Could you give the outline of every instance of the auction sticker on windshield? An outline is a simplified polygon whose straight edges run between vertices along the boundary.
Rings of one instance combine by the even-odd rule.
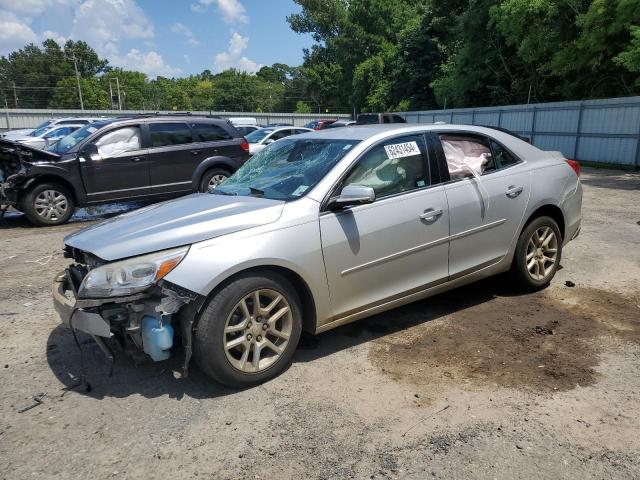
[[[393,159],[407,157],[416,155],[420,155],[420,151],[418,146],[415,141],[403,143],[383,146],[389,159]]]

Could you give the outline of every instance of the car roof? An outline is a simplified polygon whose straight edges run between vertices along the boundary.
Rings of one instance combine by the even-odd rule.
[[[369,138],[383,134],[408,133],[412,133],[416,131],[460,131],[476,133],[484,135],[496,136],[500,134],[509,135],[491,128],[470,125],[448,124],[421,124],[417,123],[403,124],[397,123],[395,124],[350,125],[342,128],[327,129],[301,134],[297,138],[314,138],[344,140],[365,140]]]

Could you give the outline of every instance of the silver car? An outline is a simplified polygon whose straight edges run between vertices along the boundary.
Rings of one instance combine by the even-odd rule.
[[[197,194],[136,210],[66,237],[64,252],[76,262],[56,278],[53,288],[55,305],[65,325],[93,336],[104,351],[113,357],[107,339],[114,337],[123,345],[143,350],[158,362],[170,357],[178,333],[185,348],[184,375],[192,355],[209,377],[232,387],[252,386],[280,374],[290,363],[302,331],[317,333],[508,270],[524,290],[542,289],[551,281],[560,263],[563,246],[580,233],[582,192],[578,165],[553,152],[545,152],[505,132],[481,127],[446,125],[373,125],[326,130],[283,139],[265,148],[209,194]]]
[[[63,138],[79,129],[85,125],[79,124],[66,124],[64,125],[57,125],[36,130],[30,134],[23,137],[15,138],[13,141],[21,143],[30,147],[44,150],[48,147],[56,143]]]
[[[306,127],[283,126],[281,127],[269,127],[258,129],[244,136],[249,143],[249,155],[255,155],[269,145],[280,139],[285,138],[292,135],[296,135],[314,131]]]

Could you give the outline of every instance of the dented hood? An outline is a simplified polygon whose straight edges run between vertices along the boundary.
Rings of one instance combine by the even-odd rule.
[[[65,238],[65,245],[91,253],[104,260],[111,261],[161,250],[190,244],[276,221],[281,215],[284,202],[254,197],[205,194],[192,195],[142,208],[125,214],[79,231]]]

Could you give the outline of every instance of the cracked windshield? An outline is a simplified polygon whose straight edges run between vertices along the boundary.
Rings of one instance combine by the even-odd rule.
[[[297,199],[304,195],[314,187],[345,154],[359,142],[352,140],[284,139],[271,145],[254,156],[231,177],[221,185],[211,190],[211,193],[227,195],[253,195],[271,199],[288,201]]]

